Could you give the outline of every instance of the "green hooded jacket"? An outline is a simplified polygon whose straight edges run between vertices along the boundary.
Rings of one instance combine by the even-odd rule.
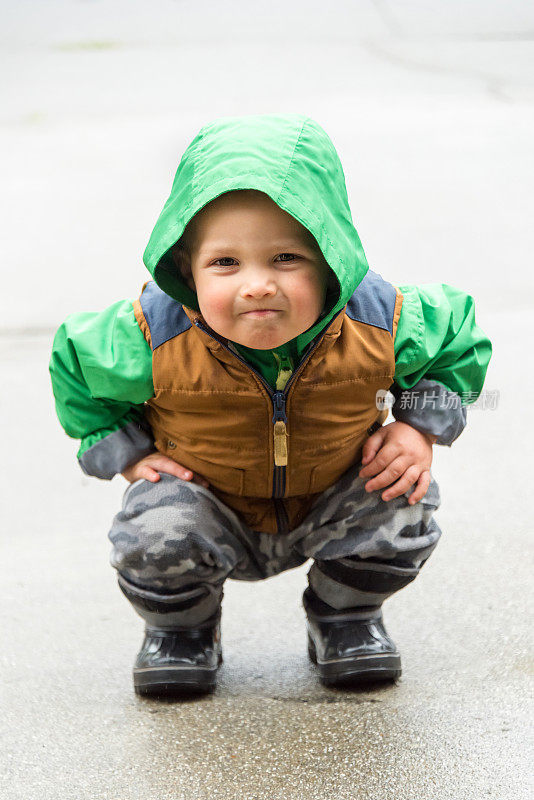
[[[183,305],[199,311],[197,298],[176,269],[169,253],[194,215],[215,197],[232,190],[255,189],[263,192],[311,232],[336,278],[337,290],[329,290],[322,315],[310,329],[274,351],[253,350],[231,342],[237,351],[273,386],[297,365],[306,347],[345,305],[368,271],[368,264],[351,216],[342,167],[332,142],[320,126],[308,117],[295,114],[276,114],[217,119],[200,130],[183,155],[168,198],[154,228],[144,254],[144,263],[161,290]],[[120,432],[129,438],[120,460],[114,464],[115,472],[151,449],[148,430],[143,432],[143,403],[153,396],[152,352],[137,323],[131,300],[124,300],[103,311],[73,314],[61,325],[54,340],[50,369],[59,420],[69,436],[81,439],[79,459],[90,450],[97,453],[99,443]],[[474,301],[467,293],[445,284],[399,285],[404,298],[395,340],[395,384],[391,391],[413,388],[421,381],[461,396],[463,405],[474,402],[480,393],[491,354],[491,343],[475,322]],[[432,424],[421,424],[421,414],[415,427],[432,431]],[[112,471],[103,469],[101,476],[111,477]]]

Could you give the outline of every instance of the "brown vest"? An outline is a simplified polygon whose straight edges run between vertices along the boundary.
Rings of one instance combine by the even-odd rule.
[[[207,479],[214,494],[237,513],[252,530],[276,533],[291,530],[303,521],[318,493],[332,485],[350,466],[359,462],[362,447],[373,425],[384,421],[388,412],[377,410],[376,391],[390,389],[395,371],[394,340],[402,303],[402,293],[369,271],[347,305],[309,347],[283,392],[273,390],[257,372],[208,327],[199,313],[181,305],[163,293],[153,281],[145,284],[140,300],[134,302],[135,317],[153,351],[154,397],[146,403],[146,413],[159,451]]]

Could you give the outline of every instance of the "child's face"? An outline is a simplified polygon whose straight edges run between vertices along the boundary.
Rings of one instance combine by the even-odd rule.
[[[189,286],[196,291],[200,310],[208,325],[218,334],[237,343],[256,349],[267,349],[280,346],[306,330],[315,323],[323,308],[329,268],[315,240],[309,231],[265,194],[250,189],[223,194],[203,208],[190,222],[182,239],[184,249],[174,248],[173,255]]]

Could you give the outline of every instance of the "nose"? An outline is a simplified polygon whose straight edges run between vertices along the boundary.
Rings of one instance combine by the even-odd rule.
[[[273,277],[267,269],[255,269],[251,268],[246,271],[240,292],[241,296],[245,298],[252,298],[256,299],[274,296],[277,291],[277,287]]]

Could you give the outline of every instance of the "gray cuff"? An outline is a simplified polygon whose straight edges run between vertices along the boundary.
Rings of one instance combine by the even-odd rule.
[[[79,459],[80,467],[85,474],[108,480],[112,479],[115,475],[121,472],[130,464],[155,451],[154,440],[151,432],[136,422],[129,422],[125,427],[110,434],[90,447]]]
[[[467,410],[461,403],[460,395],[450,390],[439,382],[427,379],[422,379],[410,389],[402,390],[397,384],[393,384],[390,390],[395,396],[395,401],[391,409],[393,415],[396,420],[406,423],[423,433],[437,436],[437,444],[450,446],[462,432],[466,424]]]

